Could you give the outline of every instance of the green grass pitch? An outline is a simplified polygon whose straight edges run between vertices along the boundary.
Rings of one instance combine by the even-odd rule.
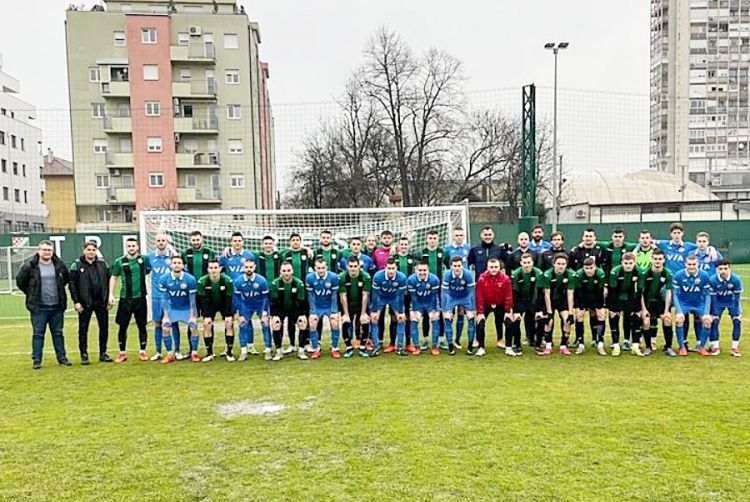
[[[255,357],[245,363],[139,363],[135,357],[136,335],[130,331],[130,360],[121,365],[78,365],[75,315],[66,318],[66,344],[74,367],[57,367],[48,338],[43,369],[33,372],[28,354],[30,328],[21,297],[0,296],[0,501],[295,501],[299,500],[348,501],[516,500],[523,501],[628,501],[748,500],[750,477],[750,344],[743,358],[729,358],[729,322],[722,322],[722,356],[667,359],[658,352],[649,358],[596,356],[590,348],[583,356],[539,358],[527,352],[522,358],[508,358],[492,347],[484,359],[456,356],[332,360],[325,351],[322,360],[304,362],[289,358],[274,364]],[[750,267],[736,267],[750,285]],[[113,324],[110,339],[111,355],[117,351]],[[95,327],[88,343],[96,347]],[[264,409],[272,414],[245,414]]]

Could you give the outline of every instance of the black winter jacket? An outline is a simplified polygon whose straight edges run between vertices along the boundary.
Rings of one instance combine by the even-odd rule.
[[[39,254],[35,256],[23,264],[16,278],[16,283],[18,287],[26,296],[26,307],[28,311],[33,312],[37,310],[41,297],[41,276],[39,268]],[[58,298],[58,307],[64,310],[67,308],[67,297],[65,288],[69,281],[69,272],[66,266],[57,256],[53,255],[52,262],[55,266]]]
[[[91,264],[87,260],[82,256],[71,264],[69,289],[73,303],[79,303],[85,308],[90,308],[94,306],[106,306],[108,302],[108,291],[110,276],[109,269],[105,261],[97,258]]]

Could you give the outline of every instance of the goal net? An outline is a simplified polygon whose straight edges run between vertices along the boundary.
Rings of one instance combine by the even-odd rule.
[[[466,229],[468,225],[468,206],[436,206],[422,208],[341,209],[319,210],[281,210],[191,211],[141,211],[139,217],[141,243],[142,249],[149,251],[154,249],[154,237],[160,233],[168,235],[171,245],[179,251],[189,249],[189,234],[197,229],[203,234],[205,245],[217,252],[229,245],[231,233],[239,231],[243,234],[246,250],[259,251],[263,237],[269,235],[275,238],[279,249],[287,248],[289,234],[296,233],[301,235],[304,246],[317,249],[320,231],[327,230],[333,234],[333,245],[340,249],[348,248],[348,240],[353,237],[364,238],[371,234],[379,236],[382,231],[389,230],[394,234],[394,242],[401,236],[409,237],[412,250],[419,251],[425,247],[426,233],[432,230],[437,231],[441,246],[448,244],[451,239],[452,229],[459,226]]]
[[[17,290],[15,279],[23,263],[35,255],[37,248],[24,246],[20,247],[6,246],[8,247],[0,247],[0,294],[10,294]]]

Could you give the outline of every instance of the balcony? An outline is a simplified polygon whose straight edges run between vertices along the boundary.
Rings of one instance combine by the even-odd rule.
[[[172,61],[179,62],[204,63],[213,64],[216,60],[216,54],[215,45],[208,43],[210,44],[201,44],[179,45],[170,47],[170,57]]]
[[[125,187],[110,187],[106,189],[107,203],[110,204],[134,204],[136,201],[135,188]]]
[[[184,187],[178,187],[178,199],[179,203],[196,203],[217,204],[221,203],[221,193],[219,188],[206,188]]]
[[[132,133],[132,123],[130,117],[103,117],[103,130],[108,133]]]
[[[197,168],[218,169],[220,166],[219,152],[206,152],[184,153],[177,152],[176,157],[176,168]]]
[[[111,82],[101,82],[101,93],[106,97],[130,97],[130,83],[127,81],[113,81]]]
[[[215,80],[191,80],[193,81],[179,82],[173,82],[172,91],[173,97],[178,98],[205,99],[216,99],[217,86]]]
[[[130,168],[134,167],[134,163],[133,156],[132,152],[128,153],[109,151],[107,151],[105,155],[105,165],[109,168],[115,168],[119,167],[126,168]]]
[[[178,133],[215,134],[219,133],[218,117],[214,116],[197,116],[195,117],[178,117],[174,119],[174,131]]]

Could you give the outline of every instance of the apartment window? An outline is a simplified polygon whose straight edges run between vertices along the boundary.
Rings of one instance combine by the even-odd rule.
[[[17,148],[17,138],[14,134],[10,136],[11,140],[11,147],[13,148]]]
[[[240,154],[243,152],[242,141],[241,139],[230,139],[228,143],[229,149],[229,153],[232,154]]]
[[[14,201],[20,203],[20,191],[19,189],[15,189],[14,192]]]
[[[164,187],[164,176],[162,172],[150,172],[149,175],[149,187]]]
[[[241,106],[239,105],[228,105],[227,110],[227,118],[230,119],[241,119]]]
[[[7,173],[7,163],[6,159],[0,159],[1,169],[2,173]]]
[[[150,81],[154,81],[159,80],[159,72],[158,65],[143,65],[143,80]]]
[[[146,116],[160,116],[160,102],[149,101],[145,103],[145,112]]]
[[[28,193],[25,189],[23,193],[24,195],[24,203],[28,204]]]
[[[155,28],[143,28],[141,31],[141,37],[142,43],[147,44],[153,44],[157,43],[157,34]]]
[[[117,116],[120,117],[130,117],[130,107],[129,102],[122,102],[117,104]]]
[[[129,66],[110,66],[110,80],[113,82],[129,82]]]
[[[245,179],[243,174],[234,174],[230,175],[230,187],[233,188],[244,188],[245,186]]]
[[[93,149],[94,153],[103,154],[107,152],[107,147],[108,143],[106,139],[94,139],[93,142]]]
[[[6,144],[5,139],[5,133],[2,131],[0,131],[0,145],[4,145]]]
[[[26,166],[24,163],[22,166],[22,176],[25,177],[26,177]]]
[[[44,179],[44,169],[45,168],[41,167],[39,169],[39,177],[40,179]]]
[[[5,201],[9,201],[9,188],[7,187],[3,187],[3,200]]]
[[[23,151],[25,151],[25,140],[24,138],[20,138],[20,149]]]
[[[162,137],[147,137],[147,152],[162,152]]]
[[[93,103],[92,106],[92,118],[101,118],[105,117],[105,104],[103,103]]]
[[[12,169],[13,175],[18,175],[18,164],[17,162],[13,162],[12,165]]]
[[[125,138],[121,138],[119,141],[119,151],[122,153],[132,153],[132,143],[131,138],[127,137]]]
[[[185,177],[185,187],[189,188],[193,188],[197,186],[197,176],[194,174],[186,174]]]
[[[226,84],[233,85],[239,84],[240,80],[240,77],[239,70],[226,70],[225,77]]]
[[[108,173],[99,173],[95,175],[96,179],[96,188],[109,188],[110,186],[110,178]]]
[[[112,218],[111,211],[105,208],[97,208],[97,217],[98,221],[103,222],[111,222]]]
[[[125,32],[121,31],[115,31],[114,34],[114,45],[117,46],[125,46],[126,44],[126,37]]]
[[[121,187],[124,188],[133,188],[134,185],[133,180],[133,175],[131,174],[122,174],[121,177]]]
[[[178,33],[177,40],[178,38],[178,45],[184,46],[188,46],[190,41],[190,37],[188,33]]]
[[[237,34],[224,34],[224,49],[239,49],[239,39]]]
[[[192,74],[190,69],[181,69],[180,72],[180,81],[185,82],[189,82],[191,79]]]

